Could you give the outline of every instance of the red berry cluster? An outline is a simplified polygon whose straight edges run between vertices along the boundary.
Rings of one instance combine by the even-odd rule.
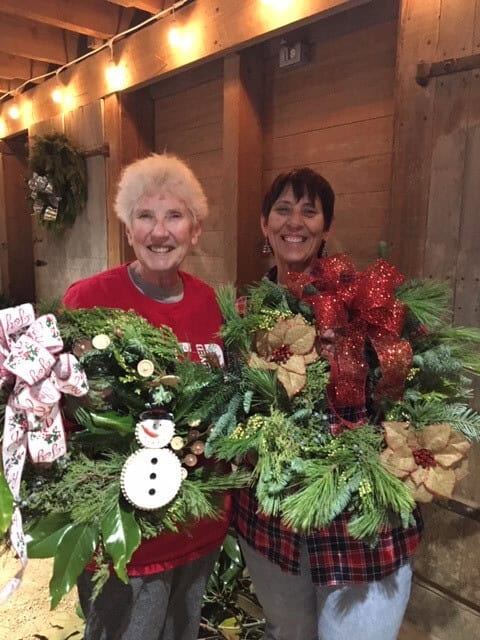
[[[288,346],[286,345],[282,345],[274,350],[271,356],[271,361],[272,361],[278,364],[283,364],[287,362],[289,358],[293,355]]]
[[[438,465],[431,451],[425,448],[421,449],[417,449],[413,451],[413,454],[416,464],[425,468],[434,467]]]

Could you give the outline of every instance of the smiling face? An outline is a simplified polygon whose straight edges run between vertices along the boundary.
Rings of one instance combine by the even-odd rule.
[[[321,203],[318,197],[313,203],[308,195],[304,195],[297,201],[290,185],[280,195],[273,205],[267,218],[261,217],[262,231],[269,241],[276,260],[278,271],[278,283],[284,284],[288,271],[308,272],[317,256],[322,241],[326,239],[327,233],[324,229],[324,217]]]
[[[154,284],[168,283],[178,277],[178,269],[192,247],[197,244],[201,231],[200,224],[194,220],[192,215],[183,202],[168,192],[162,192],[151,195],[145,195],[139,199],[131,217],[130,223],[126,228],[128,241],[133,250],[140,265],[141,276],[147,282]]]

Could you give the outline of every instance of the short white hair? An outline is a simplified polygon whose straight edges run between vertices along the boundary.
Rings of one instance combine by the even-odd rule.
[[[185,162],[173,155],[167,154],[152,154],[129,165],[125,168],[119,181],[115,203],[115,210],[119,219],[127,225],[131,223],[132,214],[139,200],[145,195],[152,195],[161,191],[165,191],[176,197],[183,202],[192,215],[195,221],[200,222],[208,216],[208,203],[203,189],[195,175]]]

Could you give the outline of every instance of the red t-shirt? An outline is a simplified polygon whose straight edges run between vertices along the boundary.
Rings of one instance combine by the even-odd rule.
[[[70,308],[91,308],[98,306],[134,311],[155,326],[166,325],[171,328],[192,360],[201,360],[206,351],[214,351],[222,359],[221,341],[217,334],[220,328],[222,320],[213,289],[203,282],[184,272],[180,272],[184,287],[184,295],[181,301],[174,303],[160,303],[145,296],[131,282],[126,264],[72,284],[65,293],[63,303]],[[222,543],[229,525],[231,512],[230,497],[226,496],[224,507],[225,511],[221,520],[204,519],[197,521],[178,533],[165,533],[141,543],[128,566],[128,575],[133,576],[147,575],[167,570],[194,560],[210,552]]]

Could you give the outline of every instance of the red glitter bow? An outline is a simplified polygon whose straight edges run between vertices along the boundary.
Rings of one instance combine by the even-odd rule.
[[[385,396],[395,400],[403,395],[405,380],[411,365],[412,351],[409,342],[400,337],[405,322],[406,306],[395,298],[394,291],[405,279],[396,268],[384,260],[379,259],[363,272],[357,272],[347,255],[342,254],[317,260],[311,275],[302,273],[290,273],[288,277],[288,287],[295,296],[311,304],[315,312],[318,332],[320,336],[328,329],[335,331],[334,351],[330,358],[331,369],[328,396],[333,409],[348,407],[357,408],[364,407],[366,403],[366,385],[368,366],[366,355],[367,339],[375,351],[379,362],[381,377],[375,389],[375,400]]]

